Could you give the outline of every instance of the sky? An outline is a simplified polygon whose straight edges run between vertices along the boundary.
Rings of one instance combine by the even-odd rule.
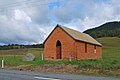
[[[93,28],[98,26],[107,22],[115,21],[119,21],[120,19],[120,0],[0,0],[0,45],[11,44],[35,44],[42,43],[53,29],[57,24],[58,24],[77,30],[81,32],[85,31],[85,30]]]

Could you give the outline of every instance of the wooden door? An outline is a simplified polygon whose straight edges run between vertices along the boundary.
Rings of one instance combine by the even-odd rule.
[[[56,55],[57,59],[61,59],[62,58],[61,51],[61,46],[57,46],[56,49],[57,57]]]

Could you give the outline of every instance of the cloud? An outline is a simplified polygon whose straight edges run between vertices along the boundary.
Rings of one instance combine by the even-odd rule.
[[[26,42],[25,43],[25,44],[30,43],[37,43],[43,40],[44,40],[45,36],[47,30],[49,29],[47,25],[45,26],[46,25],[42,25],[34,24],[30,22],[28,23],[29,20],[26,21],[26,18],[23,24],[23,21],[21,21],[21,18],[17,18],[17,21],[15,17],[15,20],[14,18],[10,20],[9,19],[8,20],[6,16],[2,16],[1,18],[0,16],[0,20],[2,20],[0,23],[2,26],[0,28],[0,42],[2,43],[9,44],[18,43],[18,44]],[[44,28],[46,30],[43,30],[43,26]],[[42,35],[43,34],[45,35]]]
[[[119,0],[108,1],[106,0],[104,3],[104,0],[100,2],[98,0],[94,1],[96,0],[71,0],[67,2],[66,3],[66,4],[61,6],[59,9],[59,7],[55,7],[53,12],[54,12],[56,18],[57,16],[57,22],[61,22],[65,24],[65,25],[74,26],[71,28],[75,28],[80,31],[83,31],[90,28],[96,27],[104,23],[109,21],[120,20],[120,13],[119,15],[120,11],[119,8],[120,10],[120,8],[117,1]]]
[[[24,4],[22,4],[28,6],[26,7],[22,6],[24,7],[19,6],[19,4],[17,4],[18,6],[14,8],[14,5],[9,8],[3,9],[5,8],[0,8],[1,9],[0,18],[0,44],[24,44],[39,43],[43,42],[43,41],[45,38],[47,34],[52,27],[50,27],[50,18],[48,17],[49,11],[48,7],[46,6],[48,5],[44,6],[40,6],[40,5],[38,6],[34,4],[28,4],[30,5]],[[2,6],[3,4],[5,5],[1,7],[4,7],[6,5],[13,3],[15,3],[14,0],[13,0],[10,2],[6,0],[6,1],[1,2],[3,3]],[[17,1],[16,1],[17,3],[19,2]],[[21,2],[23,2],[22,0]]]
[[[62,5],[60,7],[56,7],[56,5],[53,10],[53,15],[55,16],[57,21],[59,22],[63,22],[67,23],[75,18],[78,18],[83,19],[84,16],[84,12],[81,11],[81,7],[80,9],[79,7],[80,10],[76,9],[81,5],[81,1],[79,0],[80,1],[76,0],[75,1],[73,0],[69,0],[71,1],[62,2],[64,3],[61,2]],[[83,5],[83,7],[84,7],[84,6]],[[79,14],[79,15],[78,16],[78,14]]]
[[[50,16],[50,11],[48,6],[46,5],[42,6],[44,5],[40,6],[35,5],[34,7],[32,6],[28,8],[24,9],[24,10],[27,14],[28,15],[29,15],[34,23],[40,24],[49,23],[50,25],[51,20],[49,16]]]
[[[1,24],[0,29],[0,42],[2,43],[9,44],[18,43],[18,44],[22,43],[26,44],[31,43],[35,43],[42,42],[44,40],[46,32],[49,28],[48,29],[48,25],[43,24],[39,25],[41,24],[37,24],[33,23],[30,17],[23,12],[25,11],[18,10],[14,10],[14,17],[10,17],[12,18],[10,20],[6,15],[0,16],[0,21],[1,19],[0,24]],[[43,30],[44,29],[46,30]]]
[[[14,16],[15,20],[18,20],[26,22],[32,22],[30,17],[23,11],[18,10],[14,10],[14,12],[15,16],[14,14],[15,18]],[[23,19],[23,17],[24,17],[24,18]]]

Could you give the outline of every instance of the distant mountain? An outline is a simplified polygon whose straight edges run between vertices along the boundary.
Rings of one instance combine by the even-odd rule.
[[[90,35],[95,38],[106,37],[120,37],[120,22],[116,21],[112,22],[109,22],[95,28],[86,30],[86,31],[83,32],[86,33]]]

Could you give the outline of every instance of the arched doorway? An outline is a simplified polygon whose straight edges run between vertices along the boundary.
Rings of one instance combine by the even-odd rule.
[[[58,40],[56,44],[56,59],[62,59],[62,55],[61,46],[61,42]]]

